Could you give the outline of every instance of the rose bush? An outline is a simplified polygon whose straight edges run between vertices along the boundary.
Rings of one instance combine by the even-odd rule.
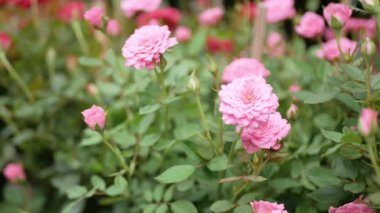
[[[224,5],[215,1],[124,0],[106,1],[26,1],[0,0],[0,165],[3,171],[0,180],[0,212],[127,212],[188,213],[205,212],[262,213],[377,212],[380,207],[380,154],[378,112],[380,108],[379,39],[380,4],[378,0],[352,1],[350,5],[327,1],[282,1],[276,0],[228,2]]]

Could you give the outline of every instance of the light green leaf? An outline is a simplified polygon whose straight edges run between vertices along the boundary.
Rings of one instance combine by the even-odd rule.
[[[148,105],[140,108],[139,110],[139,114],[141,115],[145,114],[149,114],[156,111],[160,108],[160,104],[154,104],[152,105]]]
[[[106,184],[104,180],[98,176],[97,175],[93,175],[91,178],[91,182],[94,188],[101,190],[105,190],[106,186]]]
[[[83,66],[90,67],[97,67],[102,66],[103,63],[102,62],[100,59],[86,56],[83,56],[79,58],[79,64]]]
[[[365,184],[363,183],[348,183],[350,184],[345,184],[344,186],[344,190],[354,193],[359,193],[363,192],[365,188]]]
[[[220,200],[215,202],[214,202],[211,207],[210,206],[211,211],[219,213],[220,212],[226,212],[230,210],[236,206],[231,202],[227,200]]]
[[[159,176],[155,177],[156,180],[162,183],[175,183],[183,181],[190,177],[195,171],[196,167],[192,165],[175,165],[165,171],[161,174]]]
[[[210,161],[208,162],[207,167],[212,171],[221,171],[225,170],[229,167],[228,164],[228,159],[226,155],[222,155],[214,158]]]
[[[87,189],[86,188],[82,186],[77,185],[75,186],[74,186],[68,189],[66,192],[69,199],[75,199],[79,198],[83,196],[87,193]]]
[[[153,134],[147,134],[149,135],[145,135],[142,139],[141,144],[142,147],[149,147],[153,145],[159,140],[160,136],[161,135]]]
[[[91,129],[87,129],[84,131],[84,135],[81,141],[80,146],[91,146],[96,145],[102,142],[102,136],[96,131]]]
[[[337,132],[333,131],[329,131],[327,130],[321,129],[321,131],[324,137],[330,140],[337,142],[341,142],[342,137],[342,133]]]
[[[170,204],[170,207],[173,212],[174,213],[198,213],[198,211],[194,204],[189,201],[185,200],[180,200]]]

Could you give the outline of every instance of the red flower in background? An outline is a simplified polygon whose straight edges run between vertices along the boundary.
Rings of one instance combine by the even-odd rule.
[[[251,2],[247,3],[246,3],[242,5],[241,12],[242,15],[247,18],[250,19],[250,20],[255,18],[257,14],[257,10],[256,10],[257,8],[255,3]]]
[[[219,53],[217,52],[225,53],[229,53],[233,51],[233,44],[231,40],[225,39],[220,39],[215,37],[209,36],[207,39],[206,46],[208,51],[212,53]]]
[[[30,7],[32,3],[32,0],[0,0],[0,5],[16,6],[21,8],[26,9]],[[43,4],[49,1],[47,0],[38,0],[38,4]]]
[[[6,50],[10,48],[12,44],[12,40],[9,34],[5,32],[0,32],[0,48],[2,48]]]
[[[166,8],[158,9],[154,11],[140,14],[137,18],[137,24],[139,27],[150,24],[151,23],[155,21],[159,21],[168,26],[171,31],[172,31],[178,26],[181,19],[181,15],[180,11],[174,8]]]
[[[82,17],[84,13],[85,9],[85,6],[83,2],[79,1],[75,1],[68,3],[61,8],[58,12],[58,19],[64,22],[69,22],[76,18]]]

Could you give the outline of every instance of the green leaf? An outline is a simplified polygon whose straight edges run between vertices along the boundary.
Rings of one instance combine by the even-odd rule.
[[[368,196],[368,199],[373,203],[377,205],[380,205],[380,192],[376,192],[371,194]]]
[[[112,136],[115,141],[121,148],[126,149],[134,145],[136,141],[135,142],[135,137],[126,130],[121,130],[123,131],[119,131],[113,134]]]
[[[208,162],[207,167],[212,171],[221,171],[225,170],[229,167],[228,163],[228,159],[226,155],[222,155],[214,158],[210,161]]]
[[[188,46],[189,48],[188,50],[190,55],[196,55],[200,53],[204,47],[205,41],[206,41],[207,31],[204,29],[203,29],[196,33],[191,41],[190,45]]]
[[[362,71],[359,69],[351,65],[345,64],[340,64],[340,68],[342,71],[344,73],[352,79],[357,81],[361,81],[364,82],[365,80],[364,71]]]
[[[294,93],[294,96],[299,99],[303,101],[306,104],[316,104],[323,103],[329,101],[334,98],[334,97],[336,94],[336,92],[323,92],[315,93],[307,91],[299,91],[301,92]]]
[[[322,156],[323,157],[325,157],[334,153],[340,149],[340,147],[344,145],[345,144],[338,144],[334,146],[333,147],[328,149]]]
[[[343,93],[338,93],[337,95],[336,93],[335,99],[336,99],[348,107],[356,112],[360,112],[361,108],[359,104],[358,103],[355,98],[350,95]]]
[[[329,131],[324,129],[321,129],[321,131],[324,137],[330,140],[337,142],[341,142],[342,137],[342,133],[337,132],[333,131]]]
[[[124,177],[121,176],[121,175],[117,175],[114,180],[114,184],[107,188],[105,192],[106,194],[110,196],[114,196],[119,195],[125,192],[127,188],[127,184],[128,184]]]
[[[156,111],[160,108],[160,104],[154,104],[152,105],[148,105],[140,108],[139,110],[139,114],[141,115],[145,114],[149,114]]]
[[[91,146],[96,145],[102,142],[102,136],[97,131],[90,129],[86,129],[84,132],[84,136],[81,141],[80,146]]]
[[[139,133],[141,134],[146,132],[149,127],[153,122],[155,118],[155,114],[149,114],[145,116],[141,121],[139,125],[138,132]]]
[[[153,196],[154,200],[158,202],[161,201],[162,197],[163,197],[164,189],[163,185],[159,185],[157,186],[156,186],[153,192]]]
[[[339,185],[341,182],[341,180],[337,177],[335,175],[331,170],[320,167],[315,167],[306,171],[306,176],[315,184],[320,187],[335,185]]]
[[[66,192],[69,199],[75,199],[79,198],[83,196],[87,193],[87,189],[86,188],[82,186],[77,185],[75,186],[74,186],[68,189]]]
[[[175,202],[170,204],[170,207],[173,212],[174,213],[198,213],[198,211],[194,204],[189,201],[185,200],[179,200]]]
[[[97,67],[102,66],[103,63],[102,62],[100,59],[86,56],[83,56],[79,58],[79,64],[83,66],[90,67]]]
[[[144,136],[141,142],[141,146],[144,147],[149,147],[153,145],[160,139],[160,135],[154,134],[149,134]]]
[[[359,193],[363,192],[365,188],[365,184],[363,183],[348,183],[350,184],[345,184],[344,186],[344,190],[354,193]]]
[[[199,125],[195,124],[184,124],[182,125],[181,125],[174,130],[174,134],[176,138],[176,139],[181,140],[187,139],[191,137],[200,133],[200,129]]]
[[[155,213],[164,213],[168,212],[168,208],[167,204],[162,204],[156,209]]]
[[[172,200],[174,191],[174,186],[170,187],[165,191],[163,198],[163,201],[168,202],[171,200]]]
[[[314,200],[320,203],[324,203],[326,205],[335,205],[339,203],[339,202],[343,200],[350,195],[350,194],[339,187],[335,186],[329,186],[327,187],[321,188],[309,194],[309,198],[310,197]]]
[[[62,213],[71,213],[75,212],[73,210],[76,206],[78,204],[77,201],[74,201],[69,203],[63,208]]]
[[[148,204],[150,205],[146,205],[144,208],[143,213],[154,213],[157,206],[154,204]]]
[[[22,205],[24,198],[23,192],[22,188],[15,185],[8,184],[4,187],[3,191],[4,195],[4,200],[8,203],[18,205]]]
[[[104,180],[98,176],[97,175],[93,175],[91,178],[91,182],[93,187],[97,189],[102,190],[102,191],[105,190],[106,186],[106,184]]]
[[[211,211],[216,212],[226,212],[230,210],[236,206],[231,202],[227,200],[220,200],[215,202],[214,202],[211,207],[210,206]]]
[[[175,183],[183,181],[190,177],[195,171],[196,167],[192,165],[175,165],[165,171],[161,174],[159,176],[155,177],[156,180],[162,183]]]
[[[362,142],[362,138],[357,133],[353,132],[347,132],[349,133],[345,133],[341,139],[342,142],[347,143],[353,143],[360,144]]]
[[[252,211],[252,207],[249,205],[241,205],[234,209],[233,213],[251,213]]]
[[[373,90],[380,90],[380,73],[376,73],[378,74],[371,76],[371,86]]]
[[[244,195],[238,200],[238,204],[241,205],[248,204],[257,197],[257,194],[255,193],[249,193]]]
[[[354,146],[346,145],[342,147],[341,147],[339,151],[339,154],[344,157],[352,160],[358,159],[362,157],[362,155],[358,148],[352,147]]]

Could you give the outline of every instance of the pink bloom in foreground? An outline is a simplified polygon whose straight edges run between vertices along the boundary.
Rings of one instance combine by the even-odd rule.
[[[294,0],[266,0],[265,2],[264,0],[264,5],[266,8],[266,19],[268,23],[276,23],[293,17],[296,13],[296,11],[294,7]]]
[[[284,55],[286,50],[286,44],[284,39],[280,33],[276,32],[271,32],[268,37],[267,40],[267,42],[268,52],[271,57],[280,57]]]
[[[4,32],[0,32],[0,50],[1,48],[6,50],[10,48],[12,44],[12,40],[8,33]]]
[[[95,105],[92,106],[92,107],[83,111],[82,112],[83,117],[85,122],[91,129],[95,129],[96,125],[97,125],[102,129],[104,128],[106,119],[106,114],[103,108]]]
[[[140,11],[149,12],[153,11],[159,8],[160,5],[162,0],[122,0],[121,3],[121,8],[125,16],[129,17],[133,16],[138,12]]]
[[[322,45],[322,49],[323,53],[324,56],[327,60],[332,61],[339,58],[340,56],[340,52],[337,44],[337,40],[335,39],[328,41]],[[341,38],[340,41],[340,45],[341,51],[345,54],[347,54],[352,55],[354,52],[356,48],[357,44],[355,41],[352,41],[347,38]]]
[[[287,121],[281,117],[280,113],[276,112],[268,116],[266,123],[261,123],[258,127],[250,126],[244,128],[243,132],[241,137],[244,148],[249,153],[257,152],[261,149],[271,149],[278,150],[281,146],[280,141],[287,136],[290,130],[290,126]]]
[[[189,28],[182,26],[181,26],[177,28],[175,32],[175,36],[179,42],[185,42],[189,40],[190,40],[190,39],[192,35],[191,30]]]
[[[128,67],[132,66],[138,69],[145,69],[143,68],[153,69],[160,61],[160,55],[164,53],[167,49],[177,44],[176,38],[170,38],[170,32],[167,26],[147,25],[136,30],[126,41],[122,49],[123,56],[126,60],[125,66]]]
[[[320,16],[317,14],[313,12],[306,12],[302,17],[299,24],[295,27],[295,31],[300,35],[306,38],[314,38],[319,36],[323,33],[325,26],[324,19]]]
[[[327,22],[331,25],[331,21],[332,17],[335,17],[342,25],[346,23],[346,21],[350,18],[352,14],[352,10],[347,5],[338,3],[329,3],[325,8],[324,7],[323,14]]]
[[[272,203],[265,201],[253,201],[252,203],[251,201],[251,206],[254,213],[288,213],[285,209],[284,205],[282,204]]]
[[[349,18],[344,27],[344,31],[347,32],[351,32],[360,36],[363,34],[360,32],[364,31],[365,36],[371,37],[372,39],[375,35],[376,31],[376,19],[374,18],[369,19],[357,18]]]
[[[113,36],[118,36],[120,34],[120,30],[121,31],[119,22],[116,19],[112,19],[108,21],[106,29],[107,33]]]
[[[78,1],[74,1],[69,3],[68,3],[61,8],[58,12],[58,19],[64,22],[69,22],[76,18],[82,17],[84,12],[85,7],[83,2]]]
[[[103,9],[99,7],[95,6],[93,7],[87,11],[86,11],[84,15],[84,19],[86,20],[92,25],[96,27],[101,27],[102,23],[102,19],[104,15],[105,14]]]
[[[378,125],[377,119],[378,117],[378,112],[374,110],[369,108],[366,108],[361,111],[361,112],[359,120],[359,130],[363,135],[367,136],[372,133],[377,129]]]
[[[8,181],[12,183],[16,183],[20,181],[22,181],[26,179],[26,176],[22,165],[17,163],[10,163],[4,168],[3,173],[5,177]]]
[[[375,210],[370,209],[360,198],[350,203],[348,203],[342,206],[337,208],[331,207],[329,209],[329,213],[375,213]]]
[[[264,78],[257,75],[248,77],[238,78],[226,85],[222,85],[219,92],[220,100],[220,106],[219,111],[221,112],[224,123],[241,127],[248,127],[246,126],[256,127],[263,123],[267,122],[269,115],[275,112],[279,106],[278,97],[274,94],[271,86],[267,84]]]
[[[218,7],[214,7],[206,10],[199,14],[198,19],[200,23],[204,26],[213,26],[219,23],[223,17],[224,13],[224,11],[222,8]]]
[[[225,83],[229,83],[233,81],[236,78],[246,77],[254,75],[259,75],[263,77],[267,77],[271,74],[270,73],[261,62],[255,59],[251,58],[238,58],[240,59],[236,59],[226,67],[223,73],[222,79],[224,84]]]

